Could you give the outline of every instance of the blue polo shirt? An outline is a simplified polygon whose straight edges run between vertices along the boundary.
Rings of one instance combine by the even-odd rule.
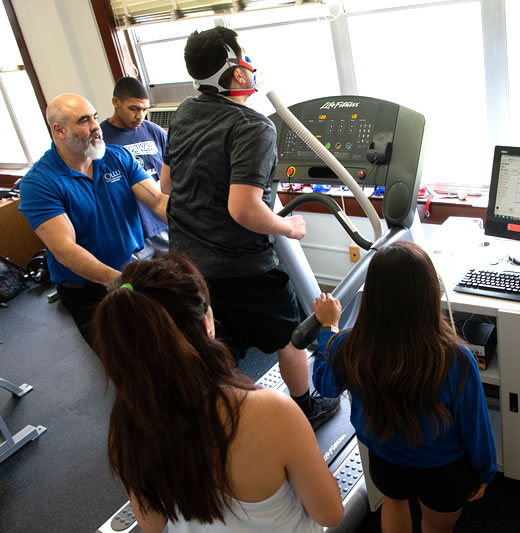
[[[132,254],[143,247],[143,234],[136,200],[131,190],[132,186],[149,177],[126,149],[118,146],[107,146],[103,159],[93,161],[93,179],[68,167],[59,156],[53,142],[51,147],[24,177],[20,183],[21,199],[19,208],[25,216],[33,230],[46,221],[62,214],[66,213],[74,226],[76,237],[76,243],[90,252],[101,262],[118,270],[131,261]],[[64,266],[48,251],[47,259],[51,279],[56,283],[87,281]]]

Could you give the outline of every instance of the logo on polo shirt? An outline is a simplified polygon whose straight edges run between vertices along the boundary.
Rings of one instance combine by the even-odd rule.
[[[114,183],[120,180],[123,176],[121,170],[117,169],[112,171],[107,172],[104,174],[104,178],[107,183]]]

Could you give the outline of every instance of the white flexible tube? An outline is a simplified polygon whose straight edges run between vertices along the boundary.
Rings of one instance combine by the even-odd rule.
[[[449,299],[448,291],[445,283],[444,280],[441,275],[437,271],[437,276],[445,297],[447,304],[448,312],[451,324],[453,331],[453,333],[458,334],[455,326],[452,309],[451,307],[451,303]]]
[[[380,219],[375,209],[352,176],[343,166],[291,112],[280,100],[277,95],[272,89],[267,92],[267,97],[281,118],[316,154],[338,177],[351,191],[371,223],[374,233],[374,241],[380,238],[382,234],[382,228]],[[349,219],[350,225],[357,231]]]

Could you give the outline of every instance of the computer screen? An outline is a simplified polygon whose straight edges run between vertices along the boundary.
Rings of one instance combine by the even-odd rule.
[[[486,218],[485,234],[493,236],[520,240],[520,147],[495,146],[489,197]]]

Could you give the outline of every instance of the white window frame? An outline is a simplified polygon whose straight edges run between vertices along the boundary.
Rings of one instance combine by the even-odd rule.
[[[10,170],[20,170],[28,168],[32,166],[34,162],[30,153],[28,146],[17,118],[4,85],[1,74],[6,74],[10,71],[2,70],[0,72],[0,92],[11,120],[13,126],[15,130],[21,147],[26,159],[26,163],[7,163],[0,161],[0,168]],[[24,66],[19,65],[17,70],[25,70]]]
[[[24,56],[22,51],[26,43],[19,43],[15,33],[20,32],[17,20],[13,20],[10,15],[14,15],[12,3],[4,0],[4,4],[0,7],[3,11],[2,19],[5,15],[7,24],[11,27],[13,39],[7,39],[13,44],[12,51],[16,48],[18,55],[5,63],[6,58],[3,54],[0,66],[0,98],[4,103],[7,113],[16,135],[20,147],[26,161],[13,163],[0,160],[0,171],[26,171],[32,166],[38,157],[37,153],[40,149],[34,144],[24,122],[25,117],[20,111],[20,106],[27,110],[27,100],[20,98],[13,92],[9,90],[9,76],[22,75],[27,78],[28,85],[34,93],[34,101],[29,102],[30,105],[35,104],[35,108],[40,108],[41,104],[37,96],[35,82],[39,85],[29,56]],[[41,116],[39,115],[37,120],[43,120],[37,124],[41,134],[46,129],[51,140],[50,132],[43,111]],[[33,71],[34,77],[29,74],[28,69]],[[24,173],[16,172],[17,176]]]

